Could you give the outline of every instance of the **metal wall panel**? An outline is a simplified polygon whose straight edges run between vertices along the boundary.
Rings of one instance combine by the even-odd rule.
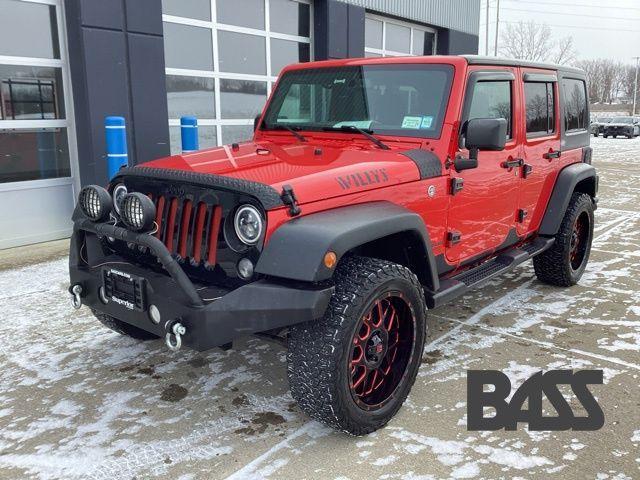
[[[361,6],[369,10],[431,25],[460,31],[475,35],[479,35],[480,0],[339,0],[348,3]]]

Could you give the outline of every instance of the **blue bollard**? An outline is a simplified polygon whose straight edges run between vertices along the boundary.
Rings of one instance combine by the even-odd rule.
[[[182,153],[190,153],[199,150],[198,137],[198,131],[197,118],[193,116],[184,116],[180,118],[181,130],[181,139]]]
[[[108,176],[110,181],[124,165],[125,168],[128,164],[128,159],[125,118],[117,116],[110,116],[105,118],[105,131],[107,158],[107,162]]]

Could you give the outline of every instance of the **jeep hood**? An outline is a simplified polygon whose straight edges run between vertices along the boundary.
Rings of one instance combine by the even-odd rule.
[[[298,201],[302,204],[353,193],[419,180],[421,175],[415,162],[402,153],[420,146],[408,144],[402,149],[382,150],[374,146],[362,146],[354,142],[342,141],[332,142],[331,146],[300,143],[282,145],[267,140],[258,143],[250,142],[239,144],[235,149],[227,145],[222,147],[169,157],[145,163],[144,166],[219,175],[270,185],[280,193],[284,185],[292,185]]]

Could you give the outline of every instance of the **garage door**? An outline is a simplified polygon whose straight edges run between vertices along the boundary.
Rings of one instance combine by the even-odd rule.
[[[312,4],[304,0],[206,0],[163,0],[163,17],[167,90],[172,154],[180,151],[179,118],[184,115],[195,115],[199,122],[200,149],[249,139],[252,135],[253,118],[261,111],[281,69],[287,64],[308,61],[312,58]]]

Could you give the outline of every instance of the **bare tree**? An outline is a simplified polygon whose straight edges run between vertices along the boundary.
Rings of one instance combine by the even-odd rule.
[[[501,37],[501,42],[500,53],[506,57],[534,61],[545,61],[547,58],[552,47],[551,34],[550,28],[546,25],[533,22],[525,22],[521,21],[515,24],[511,23],[507,24]]]
[[[577,53],[574,47],[574,40],[572,36],[567,36],[558,40],[556,44],[555,50],[551,53],[551,62],[558,64],[571,64],[575,62],[577,57]]]
[[[576,59],[577,54],[574,47],[573,36],[564,37],[556,42],[552,38],[551,31],[548,25],[531,21],[527,22],[521,22],[507,24],[501,37],[501,46],[500,51],[501,55],[512,58],[534,61],[550,61],[554,63],[567,64],[573,63]]]

